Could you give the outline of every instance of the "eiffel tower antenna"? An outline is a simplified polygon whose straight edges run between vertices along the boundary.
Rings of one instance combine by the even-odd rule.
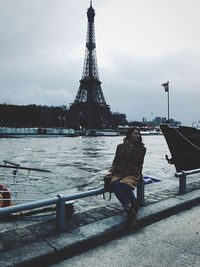
[[[92,6],[92,1],[90,1],[90,6],[87,10],[87,16],[88,20],[87,29],[86,43],[84,63],[83,69],[82,76],[80,83],[79,89],[75,98],[74,102],[70,108],[72,110],[78,112],[84,116],[88,122],[88,124],[92,129],[96,125],[100,125],[102,120],[105,118],[105,114],[110,114],[110,109],[105,100],[101,87],[101,83],[99,79],[96,51],[95,32],[95,25],[94,23],[95,11]]]

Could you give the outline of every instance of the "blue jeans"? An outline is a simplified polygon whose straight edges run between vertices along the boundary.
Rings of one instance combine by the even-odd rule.
[[[136,199],[135,195],[133,191],[128,185],[121,183],[119,182],[121,181],[115,181],[112,185],[112,190],[115,194],[118,199],[121,203],[124,208],[128,207],[131,203],[133,200],[135,203]]]

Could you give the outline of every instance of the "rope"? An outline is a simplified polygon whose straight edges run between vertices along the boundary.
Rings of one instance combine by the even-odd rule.
[[[181,136],[189,143],[200,151],[200,148],[193,143],[189,140],[175,128],[174,128],[177,133]]]
[[[38,190],[45,195],[48,195],[46,196],[52,197],[52,195],[48,194],[50,193],[45,192],[42,190],[37,186],[31,183],[30,184]]]

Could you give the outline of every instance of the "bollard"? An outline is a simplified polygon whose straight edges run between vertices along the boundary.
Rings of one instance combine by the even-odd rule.
[[[139,206],[145,206],[145,183],[143,179],[142,180],[137,187],[137,201]]]
[[[62,195],[57,195],[58,198],[59,196],[59,201],[56,205],[56,226],[59,231],[64,231],[65,229],[65,224],[66,226],[65,219],[66,216],[65,211],[65,200]]]
[[[181,194],[185,194],[186,192],[186,174],[187,173],[183,172],[182,173],[179,177],[179,193]]]

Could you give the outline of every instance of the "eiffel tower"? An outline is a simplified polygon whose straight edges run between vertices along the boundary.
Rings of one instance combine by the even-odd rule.
[[[88,23],[87,28],[86,46],[84,63],[82,77],[80,81],[79,89],[75,98],[74,103],[70,107],[70,115],[74,125],[83,127],[87,129],[92,129],[103,128],[109,120],[111,114],[109,106],[106,103],[101,87],[101,83],[99,79],[98,69],[97,64],[96,50],[95,35],[95,28],[94,23],[95,11],[92,6],[92,1],[90,1],[90,6],[87,12]]]

